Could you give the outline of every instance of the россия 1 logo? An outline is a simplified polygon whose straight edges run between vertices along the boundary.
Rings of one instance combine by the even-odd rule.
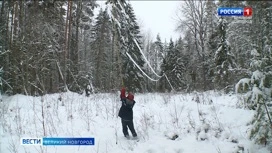
[[[218,15],[221,16],[236,16],[251,17],[253,12],[251,7],[240,8],[240,7],[235,8],[233,7],[220,7],[222,8],[218,8]]]

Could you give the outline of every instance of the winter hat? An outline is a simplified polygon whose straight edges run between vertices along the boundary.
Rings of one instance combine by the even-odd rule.
[[[133,94],[129,92],[127,98],[132,101],[134,100],[134,95]]]

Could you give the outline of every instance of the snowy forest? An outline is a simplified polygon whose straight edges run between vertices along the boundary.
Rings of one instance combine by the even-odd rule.
[[[217,91],[222,91],[226,94],[236,94],[243,95],[244,108],[255,111],[254,119],[251,123],[253,126],[250,137],[260,144],[267,143],[272,140],[272,121],[270,117],[272,112],[272,3],[268,1],[239,1],[221,0],[217,1],[207,0],[183,0],[178,7],[178,14],[175,18],[177,23],[176,31],[185,35],[179,39],[162,40],[159,33],[154,41],[148,33],[144,33],[141,29],[132,6],[129,1],[121,0],[105,0],[105,7],[99,6],[96,0],[64,0],[60,1],[54,0],[1,0],[0,5],[0,90],[3,95],[13,95],[20,94],[32,96],[39,96],[69,91],[82,94],[88,86],[93,93],[109,93],[119,91],[122,86],[126,86],[128,90],[137,93],[161,93],[178,92],[182,93],[203,92],[212,90]],[[243,22],[238,17],[218,17],[217,12],[217,7],[246,7],[251,6],[253,10],[253,17]]]
[[[234,90],[234,86],[240,79],[251,77],[252,73],[258,70],[269,80],[271,40],[271,3],[255,1],[223,1],[215,3],[215,1],[185,1],[178,8],[183,17],[178,18],[177,32],[184,33],[184,37],[177,40],[162,40],[158,34],[154,41],[148,35],[142,33],[131,4],[120,0],[121,5],[115,1],[108,1],[104,10],[94,1],[9,1],[5,0],[1,4],[1,35],[0,39],[1,55],[1,91],[10,94],[20,93],[30,95],[40,95],[67,90],[80,92],[90,84],[95,92],[108,92],[118,89],[123,84],[130,84],[130,90],[140,92],[163,92],[172,90],[164,76],[160,79],[155,75],[147,64],[147,60],[158,75],[166,74],[174,90],[188,92],[195,91],[205,91],[213,89],[223,90],[229,92]],[[239,23],[235,17],[217,17],[217,8],[221,6],[231,7],[240,6],[252,6],[254,13],[251,23]],[[158,82],[151,81],[131,62],[125,52],[129,53],[143,71]],[[146,62],[138,47],[142,49],[146,58]],[[99,9],[98,15],[94,16],[94,9]],[[268,87],[270,82],[265,81]]]

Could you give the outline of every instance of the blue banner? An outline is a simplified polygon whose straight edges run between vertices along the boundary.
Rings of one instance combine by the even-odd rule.
[[[244,8],[229,8],[226,7],[222,8],[218,8],[218,15],[221,16],[243,16],[244,14]]]
[[[43,145],[47,146],[52,145],[94,145],[95,143],[94,138],[43,138]]]

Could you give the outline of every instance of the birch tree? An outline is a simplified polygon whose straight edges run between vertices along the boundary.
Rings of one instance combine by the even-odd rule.
[[[191,0],[187,0],[182,3],[180,8],[179,9],[180,13],[184,15],[185,19],[180,16],[178,16],[178,25],[179,23],[178,29],[183,32],[187,30],[191,33],[192,33],[195,51],[192,54],[196,55],[197,57],[196,61],[193,63],[199,63],[193,65],[195,70],[195,72],[201,72],[196,76],[198,81],[197,80],[198,85],[196,85],[200,88],[201,86],[203,91],[207,89],[207,85],[208,83],[206,73],[207,75],[207,63],[206,65],[205,61],[207,58],[206,41],[205,43],[207,36],[207,23],[205,20],[205,10],[207,2],[207,1],[202,0],[198,1]]]

